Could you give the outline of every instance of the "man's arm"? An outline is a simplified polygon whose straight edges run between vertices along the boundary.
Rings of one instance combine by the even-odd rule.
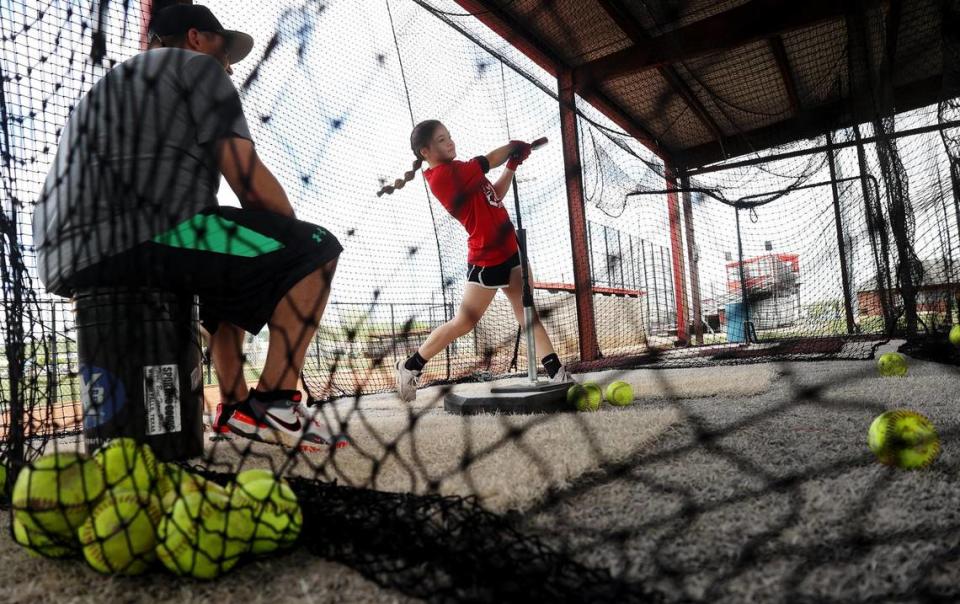
[[[283,188],[275,177],[260,159],[252,142],[246,138],[232,137],[218,141],[218,160],[220,170],[239,200],[242,208],[267,211],[295,218],[295,213]]]

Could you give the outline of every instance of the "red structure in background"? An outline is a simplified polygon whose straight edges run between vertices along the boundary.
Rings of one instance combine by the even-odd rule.
[[[751,299],[762,299],[777,294],[793,291],[799,278],[799,254],[771,253],[742,260],[743,265],[747,297]],[[740,271],[741,262],[728,262],[726,266],[727,293],[741,295]]]

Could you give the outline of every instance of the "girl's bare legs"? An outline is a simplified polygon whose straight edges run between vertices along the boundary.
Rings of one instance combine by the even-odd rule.
[[[465,289],[463,300],[454,318],[433,331],[415,354],[405,361],[399,361],[396,366],[397,389],[400,399],[408,402],[415,400],[421,371],[425,362],[439,353],[453,341],[471,331],[485,312],[496,293],[496,289],[487,289],[474,283],[468,283]]]
[[[525,329],[525,323],[522,291],[521,268],[516,266],[511,273],[509,286],[503,290],[510,302],[516,317],[521,327]],[[533,327],[538,360],[556,352],[540,320],[538,313],[534,312],[534,322]],[[534,280],[531,274],[530,281]]]
[[[454,318],[433,331],[418,351],[423,360],[429,360],[440,352],[456,339],[470,332],[482,316],[495,296],[497,290],[484,288],[474,283],[468,283],[465,289],[463,300]]]

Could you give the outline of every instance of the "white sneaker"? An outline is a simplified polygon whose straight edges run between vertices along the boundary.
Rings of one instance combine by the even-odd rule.
[[[559,370],[550,381],[553,383],[572,383],[577,382],[572,374],[568,372],[565,366],[561,366]]]
[[[421,372],[406,369],[403,361],[398,361],[395,366],[396,370],[397,392],[401,400],[408,402],[415,401]]]

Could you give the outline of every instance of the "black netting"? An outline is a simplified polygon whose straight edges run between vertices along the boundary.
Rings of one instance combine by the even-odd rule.
[[[585,84],[568,71],[747,4],[743,2],[488,2],[436,0],[208,2],[224,26],[252,34],[253,49],[207,24],[181,35],[151,21],[151,10],[195,11],[190,2],[10,1],[0,4],[0,239],[4,343],[0,381],[0,460],[4,461],[13,576],[23,578],[22,553],[84,560],[103,574],[138,575],[118,586],[172,600],[184,588],[215,598],[261,588],[266,600],[404,597],[434,601],[952,601],[957,598],[956,405],[960,299],[960,51],[957,2],[852,2],[840,13],[770,36]],[[442,121],[463,160],[485,154],[509,222],[525,228],[533,300],[541,323],[534,373],[600,383],[599,413],[573,412],[593,391],[556,389],[550,413],[459,415],[460,398],[489,399],[489,386],[516,385],[530,371],[518,270],[501,296],[470,281],[497,278],[494,266],[468,267],[468,238],[457,211],[420,173],[396,185],[411,163],[410,132],[428,118]],[[877,465],[864,440],[875,416],[896,408],[924,413],[940,433],[909,413],[889,416],[914,428],[910,452],[940,458],[917,473]],[[67,563],[48,566],[51,599],[81,599],[90,577],[78,582]],[[501,181],[512,141],[550,140]],[[333,571],[357,574],[359,596],[340,583],[306,586]],[[886,370],[905,377],[878,378],[874,361],[884,354]],[[303,569],[297,583],[275,578],[292,566]],[[916,103],[933,80],[938,94]]]

